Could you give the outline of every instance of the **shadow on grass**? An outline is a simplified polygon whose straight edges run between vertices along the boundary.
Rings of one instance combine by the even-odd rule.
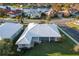
[[[27,50],[23,50],[19,53],[16,55],[29,56],[55,56],[68,55],[66,56],[71,55],[79,55],[79,53],[76,53],[72,50],[74,45],[72,42],[67,42],[69,41],[65,42],[65,41],[62,43],[53,43],[55,42],[47,43],[48,42],[37,45],[31,49]]]

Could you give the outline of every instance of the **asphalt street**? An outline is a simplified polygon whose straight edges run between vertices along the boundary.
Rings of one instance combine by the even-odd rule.
[[[75,30],[66,26],[61,26],[62,29],[66,32],[73,38],[77,41],[79,42],[79,31],[77,30]]]

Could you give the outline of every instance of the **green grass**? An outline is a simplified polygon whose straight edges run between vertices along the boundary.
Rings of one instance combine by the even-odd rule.
[[[65,56],[63,55],[67,56],[72,55],[70,56],[75,55],[79,55],[79,53],[74,52],[73,49],[75,45],[75,43],[70,39],[64,35],[63,36],[63,41],[60,43],[53,42],[49,43],[48,42],[46,43],[47,42],[39,44],[33,47],[32,49],[23,51],[19,53],[17,53],[17,55],[30,56]]]
[[[16,51],[16,47],[14,45],[12,49],[12,52],[9,52],[9,54],[6,53],[6,51],[5,51],[5,54],[2,54],[2,55],[16,55],[16,56],[19,55],[19,56],[72,56],[73,55],[73,56],[76,56],[79,55],[79,53],[77,53],[73,51],[74,46],[77,45],[72,40],[65,36],[63,33],[61,33],[62,34],[62,42],[59,42],[57,43],[57,42],[51,42],[49,43],[49,42],[44,42],[44,43],[38,44],[34,46],[32,49],[23,50],[21,52],[18,52]],[[19,37],[19,36],[16,39]],[[14,43],[15,43],[15,42]],[[1,51],[1,50],[0,50]],[[12,54],[11,54],[12,53]],[[1,55],[1,54],[0,55]]]
[[[24,8],[32,8],[34,6],[29,6],[25,5],[25,6],[22,7]]]
[[[74,29],[79,30],[79,25],[74,24],[75,21],[70,22],[66,23],[66,25]]]
[[[78,56],[79,54],[79,53],[74,52],[73,49],[76,44],[70,39],[67,37],[62,33],[61,32],[62,36],[62,42],[56,43],[58,42],[52,42],[48,43],[50,42],[46,42],[39,44],[35,45],[32,49],[22,50],[21,52],[17,52],[16,49],[16,48],[17,47],[13,46],[12,51],[12,55],[11,53],[9,54],[6,53],[2,55],[10,55],[23,56]],[[14,41],[14,43],[15,43],[15,42]]]

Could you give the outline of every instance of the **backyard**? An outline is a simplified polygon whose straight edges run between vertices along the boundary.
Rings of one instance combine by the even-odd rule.
[[[64,33],[61,33],[63,38],[62,42],[49,42],[51,43],[45,42],[41,44],[35,45],[36,46],[31,49],[23,50],[20,52],[16,53],[16,55],[30,56],[62,56],[66,55],[67,56],[72,55],[70,56],[75,55],[79,55],[79,53],[74,52],[74,50],[73,49],[76,44],[70,39],[64,35],[62,34]]]

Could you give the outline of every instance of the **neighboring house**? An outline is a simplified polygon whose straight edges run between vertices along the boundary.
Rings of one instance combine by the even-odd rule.
[[[47,16],[54,17],[55,16],[55,12],[51,7],[48,12],[46,14]]]
[[[21,12],[17,12],[15,9],[15,11],[11,11],[6,14],[10,16],[10,17],[14,17],[22,15],[21,14]]]
[[[41,13],[40,13],[35,9],[24,9],[24,12],[26,17],[35,18],[41,18]]]
[[[30,10],[31,12],[30,8],[24,8],[23,10],[24,14],[26,17],[30,17],[30,13],[31,15]]]
[[[79,10],[73,9],[68,10],[70,11],[71,16],[75,17],[75,13],[79,12],[77,11]]]
[[[41,43],[43,41],[49,41],[49,42],[53,40],[54,41],[59,41],[59,38],[61,38],[61,35],[57,28],[57,25],[55,24],[38,24],[30,23],[24,31],[20,38],[17,40],[16,45],[18,45],[18,46],[17,50],[20,50],[20,48],[30,48],[34,46],[34,43]]]
[[[65,11],[61,11],[63,12],[63,16],[65,17],[69,17],[70,15],[70,14],[69,10],[63,10]]]
[[[33,11],[32,13],[31,11],[30,18],[41,18],[41,13],[37,12],[38,11]]]
[[[27,9],[24,8],[23,10],[25,14],[26,17],[35,18],[41,18],[41,14],[44,13],[48,12],[48,9],[46,8],[25,8]]]
[[[19,8],[17,9],[17,8],[14,8],[10,6],[7,6],[7,10],[9,10],[7,13],[7,15],[9,15],[10,17],[16,17],[16,16],[20,16],[21,15],[21,10]],[[9,10],[10,9],[10,10]]]
[[[79,17],[79,11],[72,13],[72,16],[77,17]]]
[[[8,11],[6,8],[6,6],[0,6],[0,16],[3,17]]]
[[[22,25],[18,23],[4,23],[0,25],[0,40],[6,39],[13,40],[19,33],[20,35],[20,33],[23,29],[23,25]]]
[[[7,6],[0,6],[0,9],[3,9],[4,11],[4,13],[6,13],[10,11],[11,9]]]
[[[57,15],[59,18],[63,18],[64,14],[63,16],[64,13],[61,11],[59,11]]]
[[[49,8],[37,8],[36,10],[41,13],[45,13],[49,11]]]

